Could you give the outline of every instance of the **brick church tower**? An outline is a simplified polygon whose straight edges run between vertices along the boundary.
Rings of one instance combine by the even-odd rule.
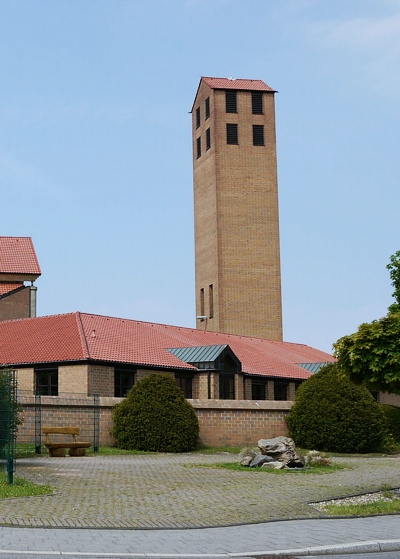
[[[282,319],[277,171],[275,125],[274,90],[260,80],[251,80],[201,77],[192,112],[193,142],[196,286],[196,324],[199,329],[277,340],[282,340]]]

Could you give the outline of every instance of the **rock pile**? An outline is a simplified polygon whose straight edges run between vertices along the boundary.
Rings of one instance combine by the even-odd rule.
[[[251,467],[265,467],[279,469],[302,468],[305,464],[305,459],[297,450],[293,439],[281,436],[270,439],[261,439],[258,441],[259,455],[256,451],[246,450],[241,456],[240,465]]]

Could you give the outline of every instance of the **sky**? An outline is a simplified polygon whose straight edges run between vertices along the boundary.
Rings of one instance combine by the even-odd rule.
[[[0,91],[0,236],[31,236],[43,274],[38,280],[38,316],[78,311],[195,328],[194,246],[191,108],[201,76],[260,79],[276,90],[276,113],[284,340],[308,345],[330,353],[336,339],[356,331],[359,325],[385,315],[394,298],[387,266],[390,256],[400,249],[400,0],[145,0],[0,0],[0,69],[2,80]]]

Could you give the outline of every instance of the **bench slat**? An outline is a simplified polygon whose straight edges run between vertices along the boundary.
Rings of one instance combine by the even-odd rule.
[[[45,434],[62,434],[79,435],[79,427],[43,427],[41,431]]]

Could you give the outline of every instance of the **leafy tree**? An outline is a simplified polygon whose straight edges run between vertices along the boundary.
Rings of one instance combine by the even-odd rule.
[[[390,272],[390,277],[393,285],[395,289],[393,296],[395,298],[396,302],[392,304],[389,308],[389,312],[400,312],[400,251],[398,251],[390,257],[390,262],[387,266]]]
[[[369,389],[400,394],[400,251],[390,257],[390,263],[386,266],[390,271],[390,276],[395,290],[393,295],[397,302],[389,307],[387,316],[369,323],[364,323],[360,325],[356,333],[341,338],[333,345],[335,356],[341,369],[354,383],[366,385]]]
[[[334,345],[334,354],[342,371],[356,384],[362,384],[373,390],[396,393],[400,394],[400,312],[398,313],[390,313],[385,317],[370,323],[361,324],[357,332],[339,339]]]
[[[124,401],[114,407],[113,414],[113,433],[117,448],[142,450],[160,452],[183,452],[193,450],[197,445],[199,433],[199,423],[193,406],[185,399],[182,391],[171,376],[166,374],[152,374],[135,384]]]
[[[346,377],[341,374],[336,364],[329,364],[323,368],[300,386],[296,394],[296,400],[287,419],[290,433],[296,444],[304,448],[326,451],[341,452],[369,452],[383,447],[388,431],[384,415],[382,410],[365,387],[357,386]]]

